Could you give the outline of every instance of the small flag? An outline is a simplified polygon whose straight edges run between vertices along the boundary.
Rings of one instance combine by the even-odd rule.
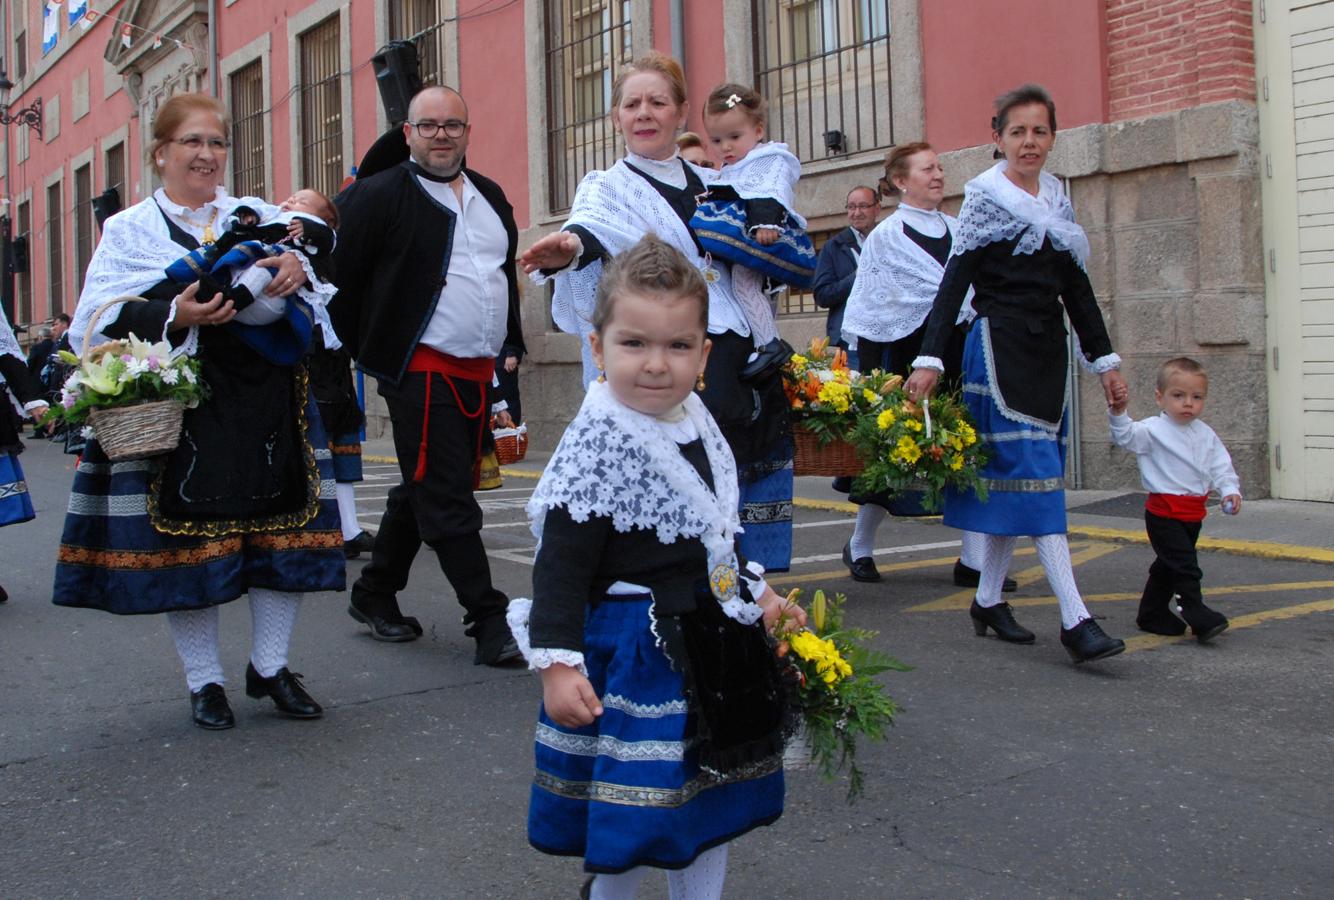
[[[88,0],[70,0],[68,8],[68,23],[71,27],[82,18],[88,12]]]
[[[59,2],[49,2],[43,6],[43,27],[42,48],[43,56],[55,48],[58,42],[59,10]]]
[[[94,11],[88,11],[84,17],[79,20],[79,25],[83,31],[89,31],[97,21],[99,15]]]
[[[160,35],[155,34],[152,46],[153,49],[159,49],[162,45],[162,39]]]
[[[132,44],[132,26],[129,24],[123,24],[121,30],[121,43],[126,49],[131,48]]]

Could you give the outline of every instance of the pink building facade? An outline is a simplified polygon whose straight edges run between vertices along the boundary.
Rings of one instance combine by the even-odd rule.
[[[1160,360],[1182,353],[1203,357],[1216,376],[1213,422],[1232,447],[1243,481],[1263,492],[1269,482],[1264,315],[1253,16],[1250,0],[1023,0],[1003,6],[984,0],[162,0],[88,0],[94,20],[69,22],[73,0],[58,5],[56,45],[43,53],[44,7],[36,0],[2,0],[10,113],[41,99],[43,134],[13,123],[4,131],[2,186],[15,232],[28,237],[29,268],[16,285],[16,320],[37,322],[73,308],[95,234],[90,200],[112,185],[132,204],[156,187],[143,155],[151,116],[163,98],[178,90],[216,90],[234,113],[231,188],[281,198],[298,185],[333,191],[387,124],[370,59],[385,42],[419,33],[425,79],[458,86],[469,103],[473,131],[468,163],[501,183],[515,207],[525,244],[559,226],[580,176],[620,153],[606,118],[611,78],[623,62],[650,47],[682,57],[695,107],[688,124],[699,131],[698,107],[711,87],[725,80],[755,84],[770,101],[771,136],[788,142],[804,163],[798,201],[819,236],[843,227],[846,191],[878,180],[888,147],[924,138],[943,151],[955,206],[965,181],[990,164],[991,98],[1024,81],[1042,81],[1056,96],[1061,130],[1050,169],[1066,180],[1095,250],[1090,270],[1132,384],[1143,399]],[[578,345],[551,327],[544,290],[525,291],[525,328],[530,349],[521,380],[536,446],[550,446],[578,405]],[[1080,378],[1071,477],[1086,487],[1134,485],[1133,464],[1107,446],[1105,418],[1094,384]],[[799,294],[782,301],[782,328],[794,342],[823,332],[823,312]]]

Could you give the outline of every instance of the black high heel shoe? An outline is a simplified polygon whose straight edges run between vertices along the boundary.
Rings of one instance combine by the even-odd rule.
[[[1060,635],[1061,642],[1075,664],[1111,657],[1125,651],[1125,642],[1107,635],[1093,618],[1082,620],[1075,628],[1068,630],[1062,629]]]
[[[977,636],[985,636],[988,627],[992,628],[1000,640],[1020,644],[1032,644],[1035,640],[1035,634],[1019,624],[1015,619],[1010,605],[1005,602],[989,607],[982,607],[974,600],[970,608],[969,613]]]
[[[291,672],[287,667],[280,668],[273,676],[266,678],[260,675],[251,662],[246,669],[246,692],[248,696],[258,699],[267,696],[272,699],[279,710],[290,717],[304,719],[313,719],[321,717],[323,712],[322,707],[305,690],[300,681],[300,674]]]

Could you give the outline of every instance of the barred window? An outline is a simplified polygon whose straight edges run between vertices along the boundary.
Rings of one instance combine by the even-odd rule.
[[[343,179],[340,44],[339,16],[335,15],[300,36],[301,130],[303,187],[310,187],[328,196],[336,194]]]
[[[105,151],[104,184],[104,189],[114,188],[118,191],[122,205],[129,206],[129,198],[127,189],[125,185],[125,144],[121,142],[112,146]]]
[[[62,189],[61,182],[46,187],[46,236],[48,251],[48,310],[54,313],[64,310]]]
[[[75,196],[74,215],[75,259],[75,295],[81,292],[85,274],[91,259],[94,243],[94,220],[92,206],[92,165],[90,163],[76,169],[74,175]],[[60,311],[53,308],[52,313]]]
[[[780,295],[777,314],[781,317],[786,316],[801,316],[826,313],[827,311],[819,307],[815,302],[813,290],[799,290],[789,287]],[[817,258],[827,240],[842,230],[842,226],[831,230],[810,233]]]
[[[15,313],[15,322],[31,322],[33,318],[33,297],[30,256],[29,262],[22,272],[16,273],[16,288],[17,306]],[[31,225],[31,204],[27,201],[18,203],[15,225],[15,238],[23,237],[27,244],[29,255],[32,248]]]
[[[569,210],[576,187],[587,172],[608,167],[616,159],[618,137],[610,120],[612,84],[619,69],[631,60],[630,0],[547,0],[545,5],[547,45],[546,50],[549,204],[553,213]]]
[[[405,40],[442,22],[445,17],[440,7],[442,0],[388,0],[389,40]],[[445,84],[444,69],[443,29],[435,28],[416,41],[419,59],[419,73],[424,86]]]
[[[768,132],[773,139],[786,142],[802,161],[886,148],[893,144],[890,62],[890,0],[753,0],[756,86],[768,103]]]
[[[230,104],[233,115],[231,160],[232,166],[232,193],[237,196],[263,197],[267,195],[265,176],[264,96],[262,61],[257,59],[230,75]]]
[[[20,30],[15,39],[14,58],[14,78],[20,80],[24,78],[27,73],[27,40],[26,31]]]

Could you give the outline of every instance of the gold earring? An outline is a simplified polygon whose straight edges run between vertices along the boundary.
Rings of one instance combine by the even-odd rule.
[[[606,381],[605,373],[603,369],[599,368],[599,373],[596,379],[597,383],[605,383]]]
[[[699,392],[704,392],[706,385],[703,372],[701,371],[697,376],[695,384],[695,390]]]

